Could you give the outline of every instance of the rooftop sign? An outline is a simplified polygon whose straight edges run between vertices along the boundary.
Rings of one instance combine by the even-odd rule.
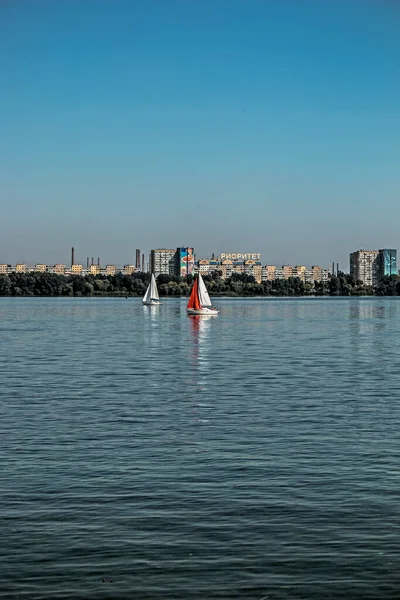
[[[259,253],[221,253],[221,260],[231,259],[232,260],[249,260],[260,261],[261,254]]]

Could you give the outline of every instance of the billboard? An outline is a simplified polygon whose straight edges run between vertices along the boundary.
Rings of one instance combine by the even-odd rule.
[[[194,265],[194,250],[195,249],[191,248],[182,247],[178,249],[179,257],[179,274],[181,277],[185,277],[188,275],[193,273]]]
[[[221,253],[221,260],[225,260],[227,259],[237,261],[245,261],[247,260],[260,261],[261,257],[261,253]]]

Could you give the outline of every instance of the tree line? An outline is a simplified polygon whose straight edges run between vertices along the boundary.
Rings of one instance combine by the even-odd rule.
[[[345,296],[393,296],[400,295],[400,277],[395,275],[386,277],[375,287],[367,286],[350,275],[342,273],[332,277],[326,282],[305,283],[298,278],[282,279],[257,283],[252,276],[236,273],[224,280],[218,272],[203,276],[211,296]],[[87,296],[143,296],[150,281],[150,273],[136,273],[132,275],[88,275],[84,276],[74,275],[67,276],[47,273],[33,272],[31,273],[12,273],[8,275],[0,275],[0,296],[68,296],[72,297]],[[158,275],[157,282],[160,296],[188,296],[194,278],[190,275],[185,279],[167,275]]]

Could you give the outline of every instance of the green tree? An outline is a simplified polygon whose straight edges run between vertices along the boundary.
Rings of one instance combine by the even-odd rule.
[[[10,279],[8,275],[0,275],[0,296],[10,296],[11,294],[11,283]]]

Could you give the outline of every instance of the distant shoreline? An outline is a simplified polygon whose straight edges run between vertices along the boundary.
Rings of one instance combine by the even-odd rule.
[[[210,298],[219,299],[301,299],[307,298],[312,299],[357,298],[400,298],[400,295],[386,294],[334,294],[319,294],[285,295],[272,294],[268,295],[246,294],[241,295],[227,294],[210,294]],[[100,299],[118,299],[122,300],[131,299],[141,300],[142,296],[130,294],[104,294],[82,295],[26,295],[0,295],[0,300],[4,298],[9,299],[32,299],[51,298],[56,300],[61,299],[87,300]],[[168,295],[164,296],[160,295],[160,299],[164,301],[184,300],[188,300],[189,296]]]
[[[203,278],[210,296],[214,298],[244,298],[265,297],[269,298],[310,297],[357,297],[380,296],[400,296],[400,277],[396,275],[386,276],[372,287],[350,275],[341,273],[337,276],[332,276],[326,281],[316,281],[310,282],[294,277],[256,282],[252,276],[236,273],[224,279],[218,275],[204,275]],[[143,298],[150,281],[150,273],[136,273],[132,275],[98,276],[62,275],[37,272],[33,273],[24,273],[0,274],[0,297],[88,297]],[[190,274],[184,278],[160,274],[156,279],[160,298],[185,298],[189,296],[194,279]]]

